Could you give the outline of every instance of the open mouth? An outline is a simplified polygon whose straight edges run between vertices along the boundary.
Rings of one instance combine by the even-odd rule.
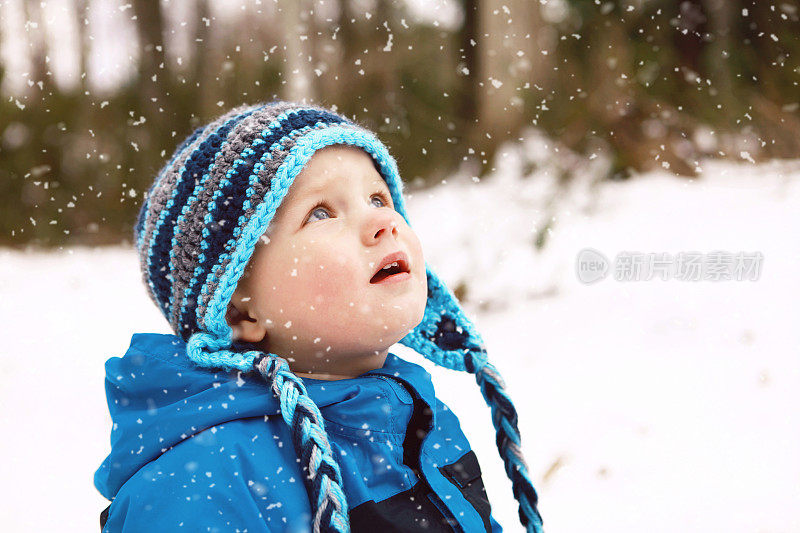
[[[410,275],[410,270],[408,261],[404,252],[396,252],[386,256],[380,263],[377,270],[370,280],[370,284],[380,283],[385,281],[407,279]]]

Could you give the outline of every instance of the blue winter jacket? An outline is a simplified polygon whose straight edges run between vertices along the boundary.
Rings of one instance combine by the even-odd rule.
[[[173,335],[135,334],[126,355],[106,361],[106,394],[112,421],[111,452],[94,475],[94,485],[112,504],[101,514],[102,531],[309,532],[311,511],[289,428],[279,413],[279,402],[258,374],[205,369],[195,365],[187,358],[184,341]],[[425,369],[389,353],[383,367],[353,378],[336,381],[303,379],[309,394],[320,408],[335,458],[340,466],[352,531],[502,531],[492,516],[477,460],[453,412],[435,397],[430,375]]]

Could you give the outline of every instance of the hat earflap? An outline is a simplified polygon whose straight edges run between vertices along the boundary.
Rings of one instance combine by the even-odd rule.
[[[411,348],[438,365],[454,370],[463,371],[467,370],[465,360],[468,354],[477,361],[486,362],[486,353],[483,340],[472,323],[464,314],[455,296],[430,267],[426,265],[428,296],[423,319],[414,329],[398,342]]]
[[[488,360],[484,342],[472,323],[465,315],[455,296],[428,266],[427,270],[428,298],[423,319],[419,325],[400,341],[436,364],[455,370],[467,371],[474,374],[485,401],[490,408],[492,419],[496,432],[496,444],[507,474],[512,483],[513,494],[519,505],[519,518],[529,533],[542,533],[542,519],[537,507],[538,496],[533,486],[522,451],[517,412],[506,390],[505,383],[499,372]]]

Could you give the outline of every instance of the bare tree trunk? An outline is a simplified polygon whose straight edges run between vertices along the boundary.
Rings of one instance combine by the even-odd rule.
[[[164,32],[164,20],[159,0],[133,0],[133,5],[136,16],[136,27],[139,40],[140,68],[138,82],[143,112],[152,125],[150,131],[163,131],[165,126],[172,118],[171,107],[166,97],[169,92],[172,77],[166,59],[165,42],[163,38]]]
[[[543,23],[538,2],[524,0],[486,0],[478,4],[477,26],[478,30],[477,49],[477,68],[478,74],[477,109],[479,137],[486,152],[485,161],[491,162],[493,153],[499,142],[515,135],[525,123],[524,102],[520,96],[526,84],[530,87],[536,84],[545,87],[549,86],[548,70],[551,56],[541,54],[541,49],[554,48],[557,41],[554,32]],[[552,36],[552,43],[547,40]]]
[[[44,92],[51,86],[50,73],[47,64],[48,60],[47,55],[46,30],[44,23],[43,8],[39,2],[29,1],[23,2],[25,16],[30,25],[28,32],[31,48],[31,53],[30,57],[32,66],[32,70],[31,79],[35,85],[40,87]]]
[[[88,59],[90,48],[90,44],[88,28],[88,9],[89,0],[75,0],[75,17],[77,26],[78,40],[79,66],[79,86],[81,95],[84,95],[88,89]]]
[[[311,80],[307,49],[308,35],[308,24],[301,19],[304,9],[307,15],[307,2],[303,0],[281,0],[279,12],[283,22],[282,26],[284,33],[284,41],[286,49],[286,68],[284,72],[284,77],[287,82],[285,97],[290,100],[307,102],[313,98],[313,88],[311,84]],[[300,38],[305,35],[305,39]]]
[[[371,99],[374,107],[369,109],[374,113],[372,118],[377,123],[376,127],[382,131],[385,124],[381,117],[395,117],[400,113],[397,92],[399,84],[395,60],[397,54],[389,51],[389,41],[394,19],[394,12],[390,0],[377,0],[374,19],[375,26],[367,45],[369,52],[364,58],[367,81],[374,87]],[[396,46],[394,34],[392,36],[392,48]]]
[[[679,13],[677,31],[673,31],[673,38],[674,48],[678,55],[680,66],[688,68],[699,76],[704,74],[700,59],[705,46],[704,35],[706,34],[708,21],[702,0],[683,0],[678,7]]]
[[[202,117],[210,113],[212,104],[215,100],[215,84],[211,83],[210,76],[216,63],[212,43],[213,35],[211,29],[211,15],[208,0],[196,0],[196,13],[194,19],[194,44],[191,50],[191,56],[188,79],[197,84],[197,100],[196,113]]]
[[[477,118],[478,100],[478,62],[476,47],[479,40],[478,31],[478,0],[462,0],[462,6],[464,13],[464,21],[459,33],[459,37],[461,53],[461,63],[458,68],[463,81],[458,108],[460,118],[468,124],[467,131],[473,131],[474,122]]]
[[[2,88],[5,74],[5,69],[4,65],[0,62],[0,88]],[[0,56],[2,56],[2,51],[3,35],[3,31],[2,33],[3,27],[0,23]],[[0,171],[0,178],[5,178],[2,171]],[[2,189],[0,187],[0,194],[2,193]]]
[[[731,72],[730,63],[732,59],[733,49],[731,36],[734,29],[734,18],[738,3],[738,0],[704,0],[705,9],[708,14],[709,24],[713,40],[709,43],[705,58],[710,77],[713,83],[710,91],[715,91],[718,99],[723,108],[731,110],[735,108],[735,96],[733,92],[733,77]]]
[[[352,69],[354,59],[358,51],[359,33],[356,25],[353,21],[353,12],[351,7],[350,0],[339,0],[339,6],[340,8],[338,40],[340,41],[343,53],[342,62],[344,69]],[[347,72],[342,70],[343,76],[348,76]]]

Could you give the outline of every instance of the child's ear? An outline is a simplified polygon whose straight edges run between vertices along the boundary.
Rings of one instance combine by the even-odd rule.
[[[235,292],[228,306],[225,318],[233,333],[233,340],[254,343],[262,341],[266,335],[266,328],[253,314],[250,298],[244,297]]]

